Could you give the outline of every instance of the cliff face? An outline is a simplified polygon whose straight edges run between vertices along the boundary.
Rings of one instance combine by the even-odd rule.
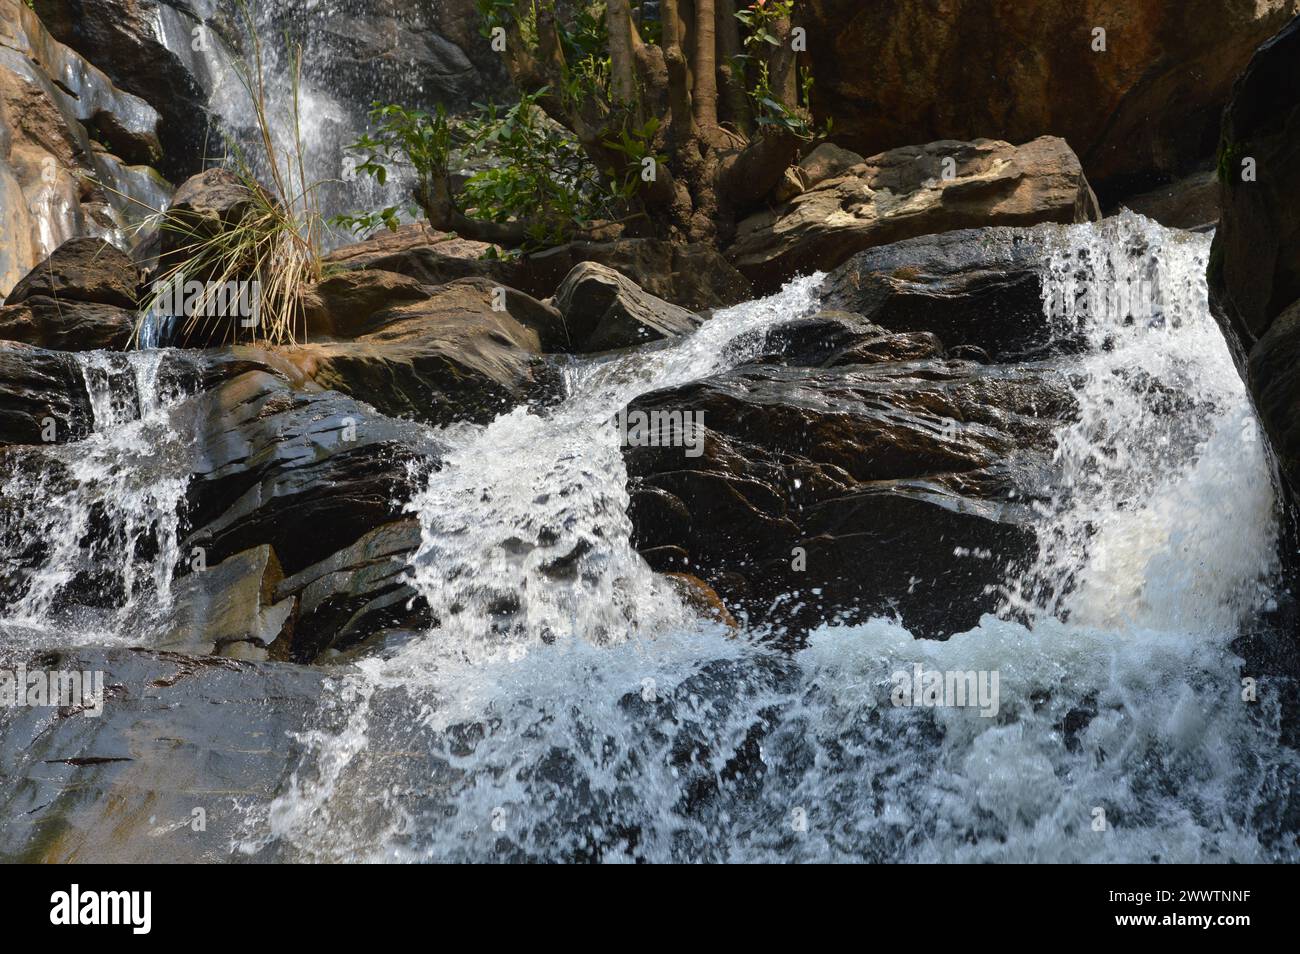
[[[1232,348],[1275,451],[1282,472],[1293,490],[1300,486],[1300,433],[1295,424],[1300,406],[1300,215],[1296,202],[1300,180],[1300,23],[1297,19],[1258,51],[1235,87],[1232,102],[1224,114],[1223,149],[1220,167],[1221,224],[1216,234],[1208,276],[1212,308]]]
[[[834,117],[837,142],[867,156],[899,145],[941,139],[1001,138],[1017,144],[1041,135],[1062,136],[1073,148],[1103,200],[1153,177],[1181,174],[1214,153],[1220,115],[1234,81],[1258,45],[1279,30],[1300,8],[1295,0],[1048,0],[1031,4],[1012,0],[810,0],[801,4],[815,76],[814,105],[821,117]],[[1105,31],[1105,51],[1095,49],[1097,28]]]
[[[110,234],[124,222],[130,196],[154,204],[170,190],[148,165],[159,158],[158,115],[145,101],[119,89],[102,71],[50,36],[34,12],[19,0],[0,0],[0,237],[0,296],[4,295],[24,274],[65,240],[77,236]]]

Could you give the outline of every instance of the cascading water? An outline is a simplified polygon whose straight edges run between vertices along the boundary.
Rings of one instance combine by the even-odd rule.
[[[173,571],[179,559],[179,530],[189,471],[188,447],[184,436],[173,427],[167,411],[180,397],[158,383],[163,351],[126,353],[89,352],[73,355],[80,367],[91,409],[93,429],[84,439],[42,448],[12,448],[6,456],[0,480],[0,532],[10,584],[6,589],[8,607],[0,627],[12,643],[42,647],[66,644],[68,633],[75,633],[80,644],[138,642],[142,628],[169,609]]]
[[[813,309],[817,278],[796,282],[776,297],[720,312],[692,336],[631,357],[575,363],[566,402],[542,414],[520,409],[487,425],[450,428],[451,455],[410,505],[423,529],[412,577],[441,626],[336,678],[305,743],[308,754],[268,811],[251,807],[240,852],[297,859],[408,860],[799,861],[816,860],[1258,861],[1295,856],[1283,819],[1300,770],[1294,752],[1280,744],[1276,692],[1245,703],[1234,641],[1269,599],[1277,530],[1270,472],[1243,387],[1205,304],[1206,237],[1166,230],[1128,213],[1103,225],[1059,228],[1049,262],[1044,315],[1065,333],[1081,333],[1082,351],[1053,361],[1075,390],[1079,413],[1059,431],[1055,490],[1041,510],[1039,560],[1006,586],[1008,618],[989,617],[945,642],[917,640],[894,620],[822,627],[792,656],[690,617],[629,546],[623,459],[605,421],[634,396],[742,364],[762,330]],[[992,719],[971,708],[896,708],[890,704],[891,673],[924,668],[1000,673],[1000,702]]]
[[[247,81],[256,76],[254,55],[249,48],[253,36],[259,37],[262,75],[265,81],[266,109],[274,150],[286,180],[298,181],[295,117],[302,146],[303,176],[323,217],[409,205],[410,185],[405,168],[395,166],[384,184],[354,170],[359,159],[346,148],[367,131],[368,112],[375,101],[398,103],[413,108],[430,108],[442,101],[455,106],[464,96],[456,89],[426,88],[401,77],[426,75],[427,69],[411,59],[403,62],[397,48],[380,64],[374,64],[362,82],[351,83],[340,71],[338,33],[347,33],[341,25],[367,13],[369,0],[216,0],[209,20],[215,27],[202,51],[201,73],[207,84],[210,108],[217,117],[230,147],[237,150],[261,182],[274,181],[261,130],[252,122],[255,113]],[[301,38],[303,58],[297,76],[284,37]],[[348,240],[347,233],[333,229],[324,239],[329,247]],[[212,155],[223,153],[222,143],[212,143]]]

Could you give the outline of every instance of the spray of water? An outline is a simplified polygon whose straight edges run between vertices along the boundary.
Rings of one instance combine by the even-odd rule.
[[[171,575],[180,555],[178,537],[189,470],[185,437],[173,428],[167,410],[180,396],[159,387],[162,351],[126,353],[88,352],[77,354],[93,417],[93,431],[82,440],[47,447],[15,448],[7,455],[0,493],[0,539],[7,540],[8,563],[33,564],[21,577],[4,619],[4,632],[31,645],[66,644],[69,630],[80,643],[132,643],[147,619],[165,612],[171,604]]]
[[[1245,704],[1232,640],[1267,596],[1277,539],[1269,470],[1243,388],[1206,306],[1203,278],[1208,241],[1130,216],[1051,232],[1044,317],[1084,340],[1082,352],[1062,359],[1080,408],[1058,435],[1057,482],[1042,509],[1038,561],[1006,586],[1009,618],[990,617],[946,642],[919,641],[894,621],[822,628],[793,657],[690,619],[630,550],[622,459],[601,423],[635,394],[692,380],[745,361],[758,331],[812,309],[816,280],[797,282],[775,298],[719,313],[696,334],[650,354],[574,365],[568,400],[547,416],[519,410],[489,425],[450,432],[455,451],[412,504],[424,531],[413,577],[441,623],[425,637],[339,678],[315,729],[302,736],[308,754],[268,813],[254,812],[238,851],[304,859],[405,860],[795,861],[800,860],[1259,860],[1297,857],[1281,818],[1300,769],[1279,741],[1275,695]],[[924,668],[999,673],[998,711],[892,706],[891,675]]]

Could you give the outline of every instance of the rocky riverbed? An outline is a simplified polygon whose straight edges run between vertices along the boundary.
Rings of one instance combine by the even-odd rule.
[[[687,242],[678,235],[581,236],[515,255],[415,219],[357,241],[337,234],[301,299],[301,329],[292,342],[149,317],[152,282],[188,248],[133,198],[229,235],[259,199],[229,166],[205,161],[204,136],[246,137],[213,56],[238,43],[233,6],[148,0],[0,0],[0,738],[0,858],[28,861],[1296,861],[1300,771],[1296,732],[1291,328],[1300,248],[1289,201],[1299,145],[1295,4],[1218,3],[1229,41],[1216,46],[1162,2],[1100,11],[1115,58],[1045,54],[995,95],[963,65],[1002,61],[1038,35],[1006,6],[1003,32],[928,23],[904,0],[869,13],[801,3],[817,80],[811,108],[837,120],[720,242]],[[507,80],[464,3],[254,4],[258,29],[288,26],[304,35],[313,162],[331,162],[378,93],[463,107]],[[896,687],[926,672],[981,674],[998,695],[973,706]],[[16,673],[85,673],[97,700],[31,699]],[[907,85],[917,61],[961,64],[961,89]],[[845,68],[869,37],[887,52],[869,92]],[[396,187],[337,180],[328,202],[384,201]]]

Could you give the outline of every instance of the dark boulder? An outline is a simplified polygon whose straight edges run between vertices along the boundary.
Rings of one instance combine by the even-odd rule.
[[[134,264],[126,253],[101,239],[86,237],[70,239],[58,247],[47,259],[36,266],[14,286],[5,300],[9,306],[38,296],[63,300],[106,304],[128,309],[136,308],[139,276]]]
[[[427,604],[411,584],[409,563],[420,544],[420,526],[411,518],[378,527],[344,549],[280,582],[274,591],[277,600],[297,599],[298,617],[293,640],[286,647],[287,657],[303,663],[351,649],[393,629],[427,630],[434,622]]]
[[[0,445],[19,444],[64,443],[84,436],[93,429],[93,413],[82,370],[72,355],[62,351],[50,351],[15,342],[0,341]]]
[[[415,470],[428,466],[439,454],[417,428],[377,415],[364,404],[336,392],[295,390],[281,376],[250,370],[177,407],[174,426],[193,432],[197,443],[185,513],[191,531],[182,552],[202,547],[207,565],[214,565],[237,553],[265,544],[272,546],[286,574],[294,574],[349,545],[377,527],[399,518],[414,489]]]
[[[793,367],[826,367],[894,361],[918,360],[943,356],[944,348],[938,337],[929,332],[892,333],[854,313],[825,311],[809,317],[785,323],[767,331],[761,353],[751,363],[778,363]]]
[[[1029,502],[1042,490],[1054,429],[1071,405],[1062,384],[1050,371],[980,366],[969,362],[929,359],[828,368],[749,366],[686,386],[641,396],[627,410],[700,414],[704,429],[703,453],[693,458],[681,447],[626,447],[634,541],[655,570],[695,573],[715,588],[728,607],[797,641],[808,628],[829,620],[852,621],[897,613],[917,635],[943,637],[967,628],[1000,606],[998,588],[1011,568],[1037,552]]]
[[[1043,262],[1054,227],[1047,225],[1031,229],[997,228],[958,231],[912,239],[858,253],[828,277],[819,291],[825,308],[857,313],[891,332],[933,332],[947,347],[976,346],[996,358],[1017,357],[1068,344],[1043,316]]]
[[[576,353],[600,352],[688,334],[701,324],[697,315],[646,292],[634,282],[610,268],[587,261],[575,267],[556,290],[555,305],[562,314]]]
[[[136,312],[113,305],[90,302],[65,301],[41,295],[32,295],[20,303],[0,307],[0,340],[22,342],[43,348],[66,351],[110,350],[123,351],[131,343],[136,323]]]
[[[1300,188],[1300,22],[1296,20],[1258,50],[1234,88],[1232,100],[1224,114],[1219,175],[1220,181],[1221,220],[1213,242],[1208,270],[1209,300],[1250,390],[1281,470],[1293,492],[1300,487],[1300,372],[1300,212],[1295,200]]]

